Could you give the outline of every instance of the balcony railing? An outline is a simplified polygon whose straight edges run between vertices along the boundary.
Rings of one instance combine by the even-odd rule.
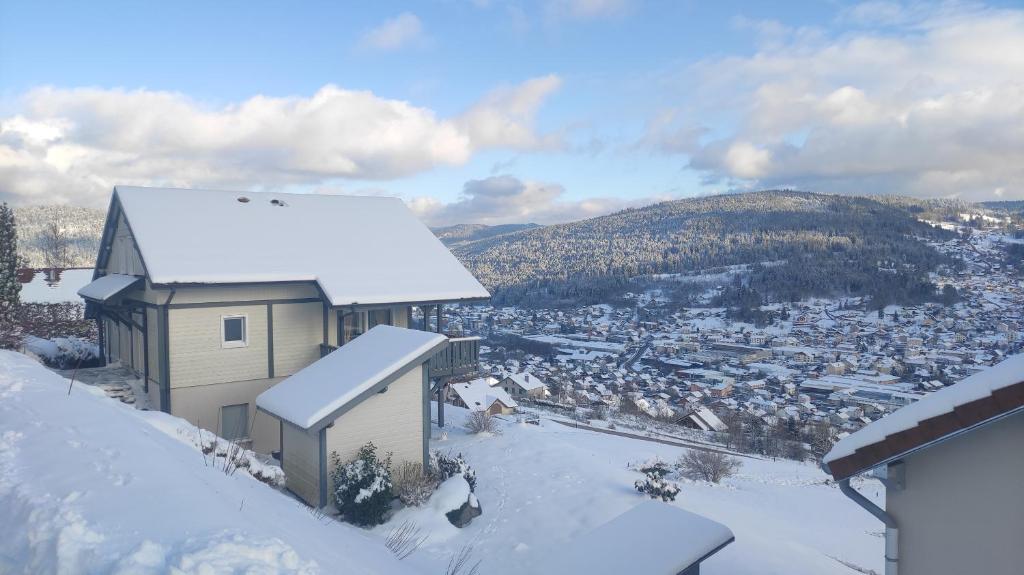
[[[429,361],[430,376],[435,378],[454,377],[461,377],[474,374],[479,370],[479,354],[481,337],[458,337],[448,339],[448,345],[434,355]],[[319,344],[321,358],[339,348],[330,345]]]
[[[458,338],[449,338],[448,345],[432,357],[429,364],[431,377],[459,377],[474,374],[479,370],[480,337],[460,337]]]

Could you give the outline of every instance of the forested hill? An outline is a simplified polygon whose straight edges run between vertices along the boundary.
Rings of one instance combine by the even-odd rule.
[[[527,223],[525,224],[506,224],[496,225],[474,224],[460,224],[444,227],[432,228],[433,233],[449,247],[491,238],[501,235],[541,227],[537,224]]]
[[[30,267],[36,268],[49,267],[93,267],[103,229],[106,214],[105,210],[70,206],[46,205],[38,206],[22,206],[14,208],[18,240],[18,251]],[[64,247],[55,261],[52,253],[47,258],[47,244],[52,245],[54,236],[59,237],[59,243]]]
[[[454,245],[452,250],[495,295],[496,303],[539,301],[549,303],[595,301],[626,285],[633,276],[701,270],[727,265],[784,262],[780,265],[756,267],[750,281],[764,296],[776,300],[789,300],[811,295],[874,295],[878,301],[927,298],[926,272],[948,260],[916,238],[953,236],[923,223],[897,202],[867,198],[784,191],[767,191],[671,201],[577,222],[542,227]]]

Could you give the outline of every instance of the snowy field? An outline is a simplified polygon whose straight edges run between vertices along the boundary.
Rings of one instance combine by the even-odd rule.
[[[656,457],[672,462],[684,452],[682,448],[573,429],[545,420],[538,426],[507,422],[498,436],[468,436],[459,424],[466,412],[450,406],[446,407],[447,439],[439,440],[437,428],[431,448],[461,453],[477,472],[477,492],[484,514],[463,530],[445,530],[404,561],[422,566],[426,572],[442,573],[451,553],[466,544],[473,545],[474,554],[482,560],[482,572],[491,575],[530,573],[564,542],[580,536],[644,500],[633,488],[633,482],[643,476],[627,466]],[[837,487],[824,485],[826,475],[812,464],[744,458],[739,474],[720,485],[679,480],[682,491],[674,504],[724,524],[733,530],[737,540],[702,565],[702,575],[770,574],[803,575],[853,575],[858,572],[840,562],[881,573],[884,567],[882,524],[843,496]],[[858,486],[875,500],[882,495],[882,485],[872,482]],[[384,535],[396,522],[416,518],[407,514],[375,530]]]
[[[76,384],[68,396],[68,383],[25,356],[0,351],[0,518],[0,573],[408,573],[443,573],[453,553],[470,544],[484,575],[531,573],[565,542],[573,540],[644,500],[631,487],[641,475],[627,466],[656,456],[672,462],[683,450],[677,447],[571,429],[546,420],[539,426],[504,422],[500,435],[468,436],[459,425],[466,412],[449,407],[444,436],[436,430],[432,448],[463,454],[475,470],[483,515],[461,531],[445,523],[431,504],[403,511],[388,524],[367,532],[313,514],[293,498],[240,472],[229,476],[209,465],[181,432],[190,425],[166,414],[139,411],[100,395],[97,389]],[[718,486],[680,480],[682,492],[674,504],[728,525],[737,540],[703,564],[703,574],[857,574],[842,562],[882,572],[882,525],[824,482],[826,476],[811,464],[746,459],[739,475]],[[413,521],[430,535],[424,546],[399,563],[383,546],[384,536],[403,521]],[[877,498],[882,488],[870,482],[860,488]]]
[[[203,456],[176,432],[188,423],[159,412],[143,412],[103,396],[99,389],[77,383],[68,395],[68,382],[25,356],[0,350],[0,574],[114,574],[327,573],[399,574],[413,572],[394,558],[377,539],[360,530],[311,514],[303,504],[242,473],[226,474],[207,463]]]

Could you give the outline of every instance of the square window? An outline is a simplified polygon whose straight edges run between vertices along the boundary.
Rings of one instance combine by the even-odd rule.
[[[222,347],[227,348],[247,346],[246,320],[246,316],[222,316]]]
[[[248,404],[239,404],[235,405],[223,406],[221,409],[221,436],[230,441],[240,441],[248,438]]]

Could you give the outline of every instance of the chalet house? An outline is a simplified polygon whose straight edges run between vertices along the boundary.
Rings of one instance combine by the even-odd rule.
[[[277,419],[255,410],[256,396],[379,324],[441,332],[442,305],[450,303],[480,301],[490,296],[484,288],[398,198],[257,193],[116,186],[113,192],[92,282],[78,293],[87,301],[87,315],[99,323],[101,350],[107,360],[132,369],[142,380],[151,405],[233,440],[248,441],[259,453],[279,450],[281,429]],[[437,378],[476,370],[479,344],[475,338],[453,339],[431,359],[430,374]]]
[[[541,399],[545,397],[546,389],[545,383],[535,376],[528,373],[523,372],[507,375],[497,384],[507,393],[514,398],[517,397],[528,397]]]
[[[930,395],[868,425],[841,440],[823,460],[824,469],[838,480],[842,492],[886,525],[886,574],[917,575],[976,573],[1020,573],[1024,564],[1024,546],[1020,545],[1024,527],[1024,493],[1020,490],[1024,471],[1024,354],[1015,356]],[[885,484],[884,510],[851,487],[850,478],[870,471]]]
[[[464,383],[455,383],[450,386],[450,402],[457,406],[466,408],[472,411],[485,411],[493,415],[510,414],[514,413],[518,405],[501,387],[496,386],[492,387],[484,377]]]

